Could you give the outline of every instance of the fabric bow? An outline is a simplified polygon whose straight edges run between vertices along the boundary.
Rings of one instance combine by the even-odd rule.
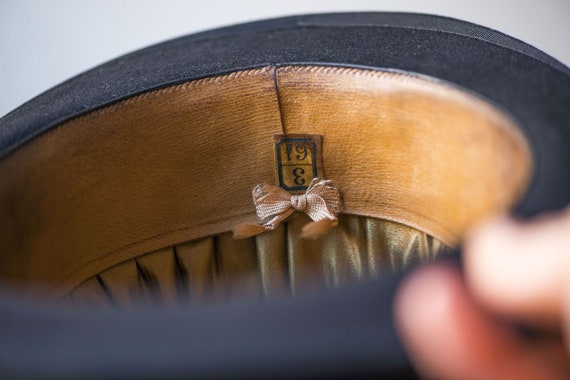
[[[234,238],[238,239],[250,237],[266,231],[274,231],[280,223],[297,211],[306,213],[313,221],[305,226],[302,231],[302,237],[315,239],[324,234],[331,228],[338,224],[337,214],[341,211],[342,205],[339,191],[332,181],[318,178],[314,178],[304,194],[291,194],[280,187],[267,184],[260,184],[254,187],[252,193],[257,215],[265,223],[261,224],[245,223],[238,226],[234,229]]]

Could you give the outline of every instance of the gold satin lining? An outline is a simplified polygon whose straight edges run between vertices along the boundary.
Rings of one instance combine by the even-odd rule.
[[[300,215],[292,221],[281,225],[277,230],[242,240],[234,240],[229,233],[204,238],[162,249],[122,263],[104,271],[84,282],[62,299],[59,304],[84,308],[115,308],[126,309],[151,304],[169,306],[174,306],[185,303],[200,305],[212,302],[232,302],[285,297],[323,289],[332,289],[354,281],[377,277],[382,273],[400,270],[414,263],[429,261],[448,250],[442,243],[422,232],[398,223],[366,217],[343,215],[339,216],[339,225],[319,240],[299,239],[302,228],[310,219],[304,215]]]

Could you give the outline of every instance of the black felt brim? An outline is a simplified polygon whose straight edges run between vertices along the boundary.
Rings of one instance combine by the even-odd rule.
[[[316,64],[398,70],[434,77],[476,93],[508,112],[518,121],[533,150],[534,175],[528,192],[514,212],[528,215],[565,207],[570,199],[570,70],[552,58],[522,42],[486,28],[446,18],[414,14],[369,13],[300,16],[230,27],[177,39],[124,56],[74,78],[34,99],[0,120],[0,155],[4,157],[32,139],[74,117],[143,92],[198,78],[267,65]],[[375,374],[409,374],[409,365],[393,329],[390,309],[397,278],[385,278],[380,282],[316,297],[276,303],[204,310],[152,311],[114,316],[67,315],[30,309],[7,302],[0,306],[0,319],[9,329],[0,332],[4,343],[0,347],[0,373],[46,376],[126,377],[211,376],[249,377],[256,376],[312,377]],[[319,327],[319,322],[327,315],[331,325]],[[58,346],[46,356],[45,347],[53,345]]]

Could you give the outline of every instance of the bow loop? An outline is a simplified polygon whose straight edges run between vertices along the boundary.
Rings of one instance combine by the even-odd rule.
[[[234,231],[234,238],[243,238],[255,235],[264,231],[270,231],[276,229],[281,222],[297,211],[306,213],[314,222],[303,228],[303,236],[315,238],[323,234],[338,223],[336,215],[341,211],[342,205],[339,191],[334,183],[329,180],[314,178],[304,194],[293,195],[280,187],[266,184],[260,184],[254,187],[252,194],[257,215],[265,224],[244,224],[237,227]]]
[[[276,215],[283,213],[290,207],[290,202],[291,194],[280,187],[264,184],[257,184],[252,191],[253,200],[256,210],[257,215],[261,220],[265,220]]]
[[[336,216],[342,209],[339,192],[335,185],[332,181],[314,178],[306,192],[307,202],[308,207],[305,211],[314,221],[318,221],[327,218],[332,220],[336,220]]]

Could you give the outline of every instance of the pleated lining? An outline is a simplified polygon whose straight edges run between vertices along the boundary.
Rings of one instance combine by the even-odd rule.
[[[213,302],[236,302],[292,296],[306,292],[336,288],[354,281],[377,277],[387,272],[399,271],[412,264],[431,260],[439,255],[449,252],[449,248],[434,238],[413,228],[395,222],[358,216],[340,215],[339,225],[322,238],[315,240],[299,239],[301,229],[309,220],[301,215],[274,231],[243,240],[234,240],[229,232],[196,240],[161,249],[122,263],[106,270],[82,283],[60,301],[60,305],[84,308],[113,309],[128,309],[148,305],[175,306],[180,304],[201,305]]]

